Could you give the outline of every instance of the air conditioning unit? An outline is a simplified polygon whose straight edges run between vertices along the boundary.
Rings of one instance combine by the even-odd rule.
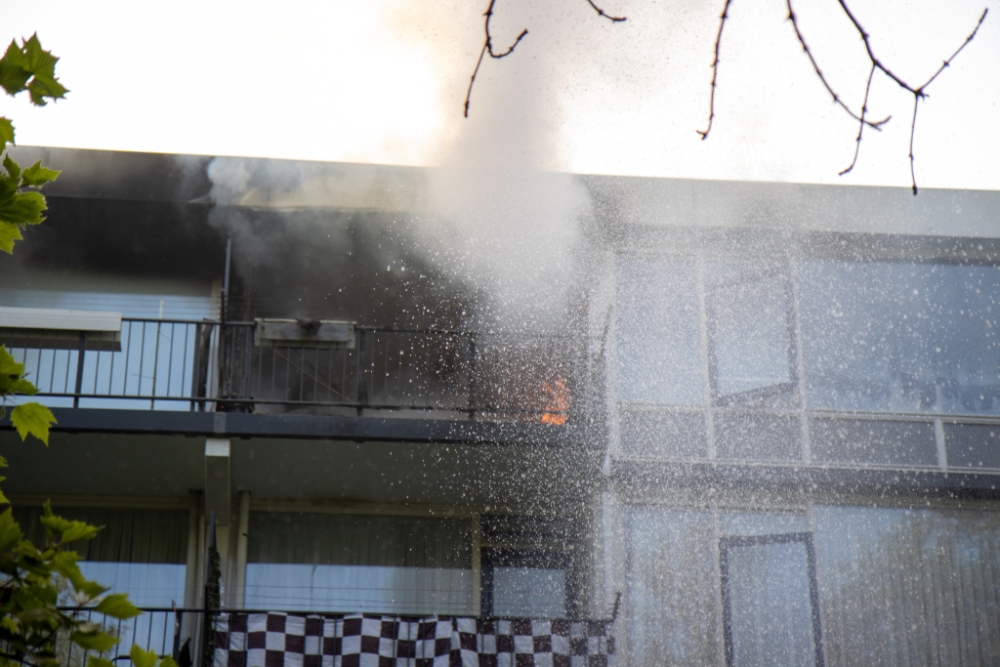
[[[257,346],[307,348],[331,348],[354,349],[356,344],[356,322],[337,320],[321,320],[300,318],[296,319],[281,319],[257,318],[253,343]]]

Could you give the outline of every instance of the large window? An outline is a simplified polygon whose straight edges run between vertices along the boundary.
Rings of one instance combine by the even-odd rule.
[[[803,260],[783,266],[749,266],[707,259],[700,273],[695,261],[622,257],[617,269],[618,397],[622,402],[696,406],[707,402],[701,387],[710,386],[712,403],[721,407],[756,404],[795,406],[798,377],[796,359],[796,308],[801,328],[807,407],[834,410],[1000,415],[1000,268],[940,263]],[[798,301],[792,299],[794,274],[798,274]]]
[[[695,263],[691,261],[675,261],[640,258],[621,258],[617,267],[617,288],[618,392],[621,401],[673,404],[700,404],[703,399],[703,384],[701,368],[699,309]]]
[[[741,405],[783,395],[787,401],[794,398],[796,386],[794,330],[787,269],[748,269],[712,261],[708,266],[706,296],[708,324],[710,374],[713,402],[718,405]]]
[[[742,649],[740,656],[754,655],[754,650],[777,640],[754,625],[754,617],[763,611],[773,620],[770,628],[787,639],[794,636],[796,647],[811,643],[811,621],[806,622],[807,634],[801,636],[803,626],[795,616],[796,608],[777,588],[793,595],[809,588],[809,580],[777,582],[780,577],[800,573],[800,554],[793,548],[739,550],[736,544],[729,545],[728,620],[722,606],[723,587],[721,553],[726,550],[726,540],[801,533],[807,529],[803,514],[754,514],[652,509],[635,509],[626,514],[628,561],[626,597],[629,664],[655,667],[664,664],[717,665],[727,625]]]
[[[643,508],[626,512],[628,559],[626,598],[628,657],[632,665],[693,664],[768,665],[881,665],[986,666],[1000,663],[1000,518],[999,513],[988,511],[827,506],[815,506],[810,522],[804,514],[731,513]]]
[[[127,593],[132,603],[141,608],[160,608],[183,607],[185,603],[186,560],[190,525],[190,511],[180,510],[65,507],[56,506],[55,513],[68,519],[80,520],[102,528],[94,539],[69,545],[81,556],[80,568],[84,576],[110,588],[111,593]],[[162,618],[147,614],[129,620],[115,623],[111,631],[121,638],[119,649],[126,654],[134,641],[151,646],[171,646],[173,628],[162,622]],[[14,507],[14,515],[24,531],[26,538],[38,545],[44,544],[45,533],[39,519],[42,514],[41,507]],[[64,599],[63,603],[72,604],[72,599]]]
[[[985,414],[1000,414],[1000,268],[941,264],[808,261],[801,264],[801,312],[807,382],[807,400],[810,407],[852,410]]]
[[[406,517],[279,512],[255,512],[251,514],[245,600],[246,608],[349,612],[357,611],[406,614],[467,614],[472,612],[472,581],[470,524],[468,520]]]

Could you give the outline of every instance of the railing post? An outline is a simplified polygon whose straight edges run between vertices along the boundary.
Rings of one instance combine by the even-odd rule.
[[[366,375],[364,366],[365,348],[365,341],[364,330],[359,328],[357,331],[358,345],[357,368],[357,404],[358,402],[357,413],[358,417],[362,415],[363,407],[367,405],[368,401],[368,393]]]
[[[81,331],[79,336],[78,355],[73,404],[73,408],[78,408],[82,391],[84,364],[86,344],[86,331]]]
[[[202,324],[196,323],[194,331],[194,341],[192,363],[192,380],[191,395],[193,399],[199,396],[199,388],[201,381],[201,363],[202,347],[201,343],[202,331]],[[196,411],[197,401],[192,400],[190,404],[190,411]]]
[[[477,364],[476,333],[471,333],[469,337],[470,343],[469,388],[469,407],[470,421],[475,421],[475,398],[476,384],[475,379]]]

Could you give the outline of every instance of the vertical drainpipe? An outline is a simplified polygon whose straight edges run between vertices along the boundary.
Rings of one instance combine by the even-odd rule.
[[[250,503],[250,491],[244,490],[239,492],[239,512],[237,542],[235,558],[235,570],[233,580],[233,602],[235,607],[242,609],[245,603],[246,569],[247,563]]]
[[[471,515],[471,531],[472,543],[471,547],[472,591],[472,614],[477,617],[481,615],[482,611],[482,585],[481,576],[482,572],[481,561],[481,548],[482,544],[481,525],[481,514],[477,512]]]

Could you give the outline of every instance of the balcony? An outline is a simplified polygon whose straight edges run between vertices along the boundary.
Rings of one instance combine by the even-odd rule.
[[[34,398],[61,412],[60,408],[166,412],[213,413],[221,419],[236,414],[357,418],[561,426],[572,422],[576,350],[570,336],[508,335],[462,331],[368,327],[351,323],[337,323],[339,340],[312,340],[308,331],[320,325],[314,321],[280,320],[285,328],[302,329],[304,336],[273,336],[274,321],[225,322],[210,320],[122,318],[114,330],[0,327],[0,340],[21,364],[40,393]]]

